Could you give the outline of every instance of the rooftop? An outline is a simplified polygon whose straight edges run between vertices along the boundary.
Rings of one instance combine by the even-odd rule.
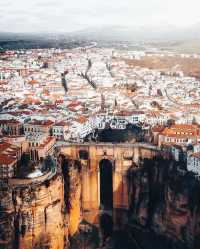
[[[53,121],[49,120],[33,120],[27,123],[30,125],[43,126],[51,126],[55,123]]]
[[[14,163],[17,162],[17,158],[16,157],[12,157],[9,155],[0,154],[0,165],[9,165]]]

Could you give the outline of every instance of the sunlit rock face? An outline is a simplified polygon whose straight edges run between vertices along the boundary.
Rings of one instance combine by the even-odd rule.
[[[76,233],[81,219],[81,173],[80,162],[73,160],[68,160],[64,158],[61,162],[61,167],[56,174],[52,174],[49,172],[45,175],[33,177],[30,179],[10,179],[7,181],[0,181],[1,186],[0,191],[0,248],[5,249],[43,249],[67,249],[69,245],[68,237]]]
[[[165,161],[161,159],[156,159],[154,160],[145,160],[142,168],[130,170],[128,175],[129,179],[129,204],[132,223],[136,223],[143,226],[144,228],[151,229],[157,233],[167,236],[175,241],[179,241],[184,243],[187,248],[199,248],[200,224],[200,184],[188,173],[184,176],[179,173],[176,166],[173,162]]]
[[[0,206],[1,211],[0,224],[0,244],[1,248],[10,249],[8,248],[21,249],[51,248],[53,249],[68,248],[66,246],[68,238],[68,232],[66,228],[67,218],[63,213],[64,202],[63,193],[63,181],[61,175],[55,175],[55,176],[40,183],[29,185],[17,185],[11,186],[6,183],[2,183],[1,193]]]
[[[81,167],[80,162],[75,160],[67,160],[67,159],[63,157],[62,162],[62,170],[64,182],[64,195],[65,207],[65,211],[69,218],[69,228],[68,226],[69,235],[72,236],[77,232],[78,228],[81,218]]]

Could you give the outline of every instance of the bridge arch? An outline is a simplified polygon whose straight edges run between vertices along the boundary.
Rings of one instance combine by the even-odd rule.
[[[80,150],[79,151],[79,159],[82,160],[88,160],[89,158],[89,154],[87,150],[82,149]]]
[[[99,161],[99,189],[100,209],[107,210],[112,210],[113,208],[113,166],[112,162],[108,159],[105,159],[105,158]]]

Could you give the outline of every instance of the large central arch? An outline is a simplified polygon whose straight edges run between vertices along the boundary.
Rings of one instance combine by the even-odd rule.
[[[113,208],[113,178],[112,163],[107,159],[102,159],[99,164],[100,174],[100,208],[104,210],[112,210]]]

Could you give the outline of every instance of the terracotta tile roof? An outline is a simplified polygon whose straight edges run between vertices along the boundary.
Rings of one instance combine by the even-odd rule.
[[[17,161],[17,157],[16,156],[19,151],[20,153],[20,147],[16,146],[6,142],[0,142],[0,165],[3,164],[8,165]]]
[[[49,136],[45,141],[44,143],[39,146],[39,148],[46,148],[44,147],[53,141],[55,141],[55,137],[53,137]]]
[[[152,132],[161,132],[166,128],[164,126],[158,125],[159,126],[155,126],[152,128]]]
[[[198,158],[200,158],[200,152],[196,152],[198,153],[193,153],[191,156]]]
[[[87,122],[88,119],[86,117],[82,116],[81,116],[76,119],[74,120],[77,122],[82,124]]]
[[[9,155],[0,155],[0,165],[4,164],[5,165],[9,165],[13,163],[17,162],[17,158],[16,157],[12,157]]]
[[[11,146],[11,144],[4,142],[0,142],[0,153],[1,153]]]
[[[193,125],[179,124],[175,124],[177,125],[173,125],[169,128],[165,128],[162,134],[166,136],[181,137],[195,137],[200,136],[200,129],[198,125]]]
[[[6,120],[0,120],[0,124],[17,124],[15,125],[21,124],[18,120],[12,119],[8,120],[10,119]]]
[[[17,111],[15,112],[8,112],[8,114],[17,116],[20,115],[24,115],[22,114],[29,115],[33,112],[29,111]]]
[[[190,130],[197,129],[200,127],[197,125],[183,124],[174,124],[176,125],[172,125],[171,128],[172,129],[185,129]]]
[[[30,80],[28,83],[32,85],[37,84],[38,84],[38,81],[36,80]]]
[[[46,126],[50,126],[54,124],[54,122],[50,120],[33,120],[29,122],[26,124],[31,125]]]
[[[68,108],[74,108],[81,105],[81,102],[76,101],[72,101],[68,106]]]
[[[131,111],[123,110],[115,114],[117,116],[125,116],[140,115],[145,113],[142,111],[136,111],[138,110]]]

